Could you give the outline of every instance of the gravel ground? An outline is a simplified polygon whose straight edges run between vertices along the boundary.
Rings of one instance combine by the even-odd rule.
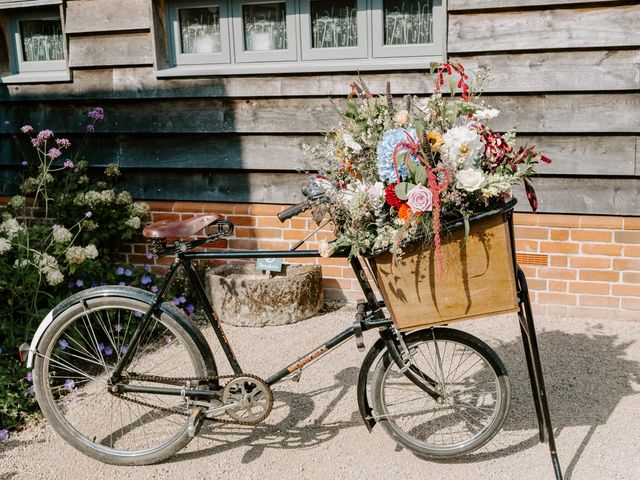
[[[456,324],[460,328],[475,334],[494,347],[508,368],[513,384],[512,409],[502,431],[484,448],[459,460],[439,463],[422,460],[394,443],[378,426],[369,434],[358,416],[355,390],[358,368],[364,356],[351,341],[304,371],[300,383],[288,382],[275,387],[275,409],[264,423],[254,428],[208,424],[186,449],[161,465],[134,468],[107,466],[82,455],[61,441],[45,423],[34,425],[0,445],[0,480],[80,478],[88,480],[102,478],[157,479],[355,479],[421,478],[442,479],[554,479],[547,446],[538,442],[534,409],[516,320],[512,315]],[[559,456],[566,479],[640,479],[640,401],[640,323],[547,319],[538,321],[537,326]],[[226,326],[226,330],[246,372],[266,377],[294,357],[305,353],[352,322],[354,311],[348,307],[320,315],[295,325],[255,329]],[[374,341],[375,332],[364,337],[368,346]]]

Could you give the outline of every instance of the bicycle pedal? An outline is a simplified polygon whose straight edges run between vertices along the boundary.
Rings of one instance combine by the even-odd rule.
[[[189,424],[188,422],[187,432],[190,438],[194,438],[197,433],[196,426],[202,414],[203,410],[202,408],[198,408],[193,410],[189,418]]]

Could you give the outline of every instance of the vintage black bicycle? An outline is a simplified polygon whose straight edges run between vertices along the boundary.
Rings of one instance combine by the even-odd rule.
[[[361,349],[363,331],[376,330],[377,339],[362,361],[357,388],[357,402],[364,423],[369,430],[378,422],[394,440],[417,454],[429,458],[445,458],[466,454],[486,444],[501,428],[510,407],[510,381],[504,365],[495,352],[481,340],[465,332],[445,327],[428,328],[407,333],[398,330],[375,294],[365,272],[366,262],[354,256],[348,260],[363,291],[364,300],[359,302],[353,324],[312,351],[263,379],[243,370],[211,306],[193,263],[199,260],[320,257],[318,251],[293,249],[288,251],[193,251],[233,232],[233,224],[216,214],[201,214],[180,222],[159,222],[144,229],[156,256],[176,256],[156,294],[130,287],[102,286],[76,293],[52,310],[40,325],[31,344],[28,365],[32,368],[37,400],[47,420],[62,438],[80,451],[103,462],[121,465],[143,465],[164,461],[185,446],[207,420],[255,426],[269,415],[274,401],[272,386],[297,376],[303,368],[354,337]],[[188,316],[164,298],[169,284],[180,268],[184,269],[234,374],[219,375],[217,362],[201,331]],[[313,197],[278,214],[282,222],[312,207],[319,198]],[[193,237],[207,227],[202,237]],[[335,255],[348,257],[344,251]]]

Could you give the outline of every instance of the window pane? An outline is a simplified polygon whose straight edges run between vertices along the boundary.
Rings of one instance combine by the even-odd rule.
[[[243,16],[245,47],[245,51],[276,50],[283,50],[287,48],[286,25],[286,7],[284,2],[282,3],[256,4],[243,5]]]
[[[179,11],[182,52],[186,54],[195,53],[217,53],[221,51],[220,18],[218,6],[208,8],[200,8],[180,9]]]
[[[323,48],[352,47],[357,46],[357,11],[356,0],[318,0],[316,1],[311,1],[311,8],[312,48]]]
[[[52,19],[50,20],[30,20],[20,21],[19,25],[22,41],[23,55],[24,61],[47,61],[64,60],[62,29],[60,19]]]
[[[433,43],[433,21],[432,14],[433,8],[431,0],[384,0],[385,45],[399,45],[414,44]]]

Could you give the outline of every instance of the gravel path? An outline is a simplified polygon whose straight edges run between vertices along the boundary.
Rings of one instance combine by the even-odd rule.
[[[274,411],[264,424],[251,428],[206,424],[200,435],[170,461],[154,466],[131,468],[105,465],[85,457],[61,441],[45,424],[33,426],[0,445],[0,480],[72,478],[86,480],[115,478],[142,479],[369,479],[553,479],[547,446],[538,443],[535,417],[517,323],[512,316],[458,323],[458,327],[476,334],[495,348],[509,370],[513,386],[512,410],[503,429],[486,447],[460,460],[443,463],[428,462],[397,446],[378,426],[369,434],[357,414],[355,387],[359,365],[364,356],[351,341],[304,372],[300,383],[288,382],[276,387]],[[557,320],[538,320],[538,333],[560,459],[566,479],[640,479],[640,401],[640,323]],[[257,329],[225,327],[245,371],[265,377],[297,355],[305,353],[352,322],[354,309],[342,308],[295,325]],[[365,337],[368,347],[374,340],[375,332]]]

